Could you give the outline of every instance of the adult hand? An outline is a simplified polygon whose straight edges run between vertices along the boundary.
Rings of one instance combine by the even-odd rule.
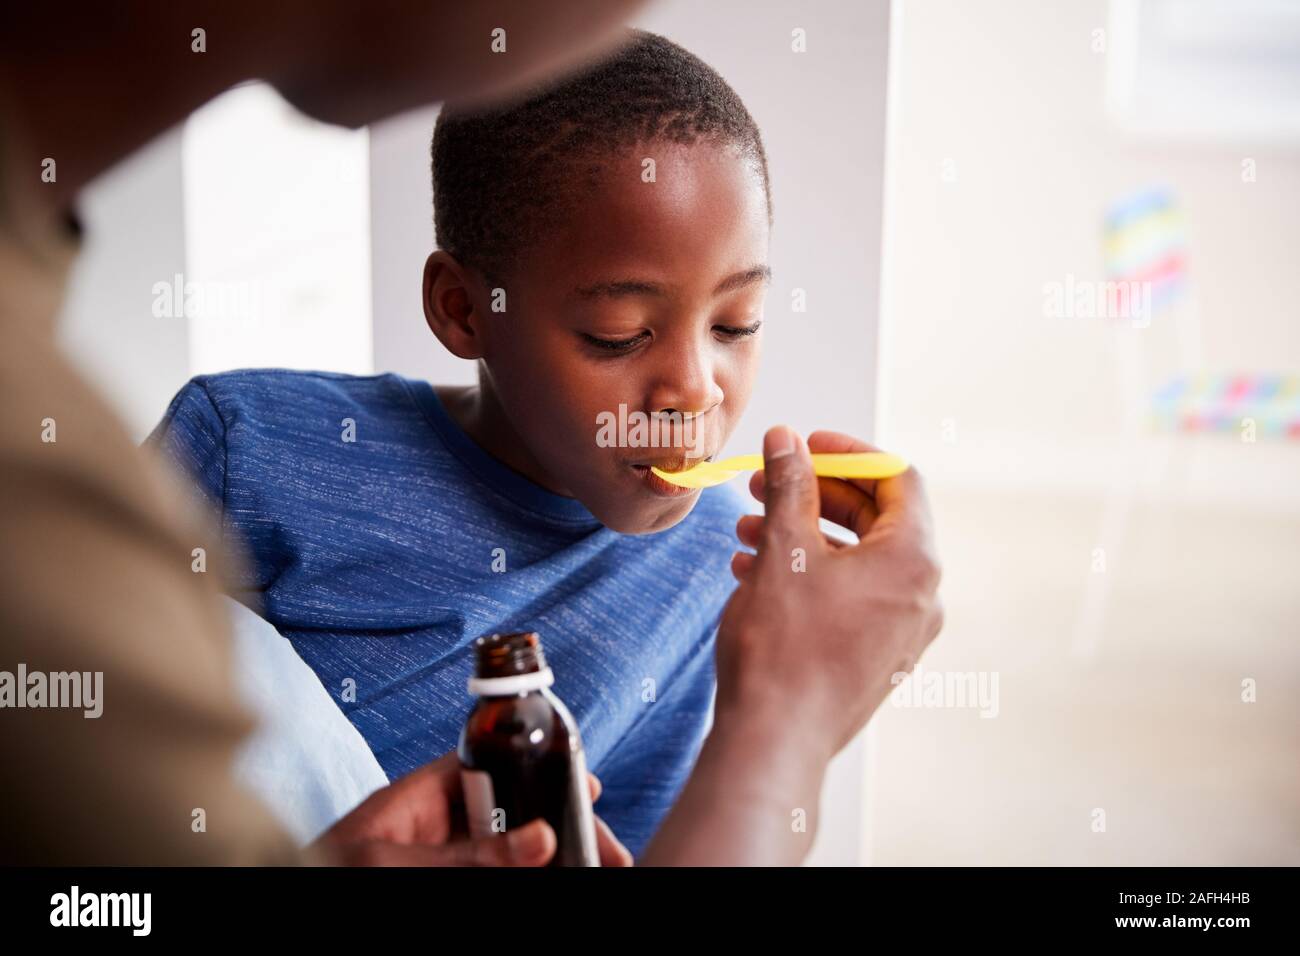
[[[743,715],[772,714],[788,727],[794,721],[807,744],[825,747],[827,759],[850,741],[892,689],[892,675],[911,671],[920,655],[942,626],[942,612],[936,592],[940,574],[933,541],[932,523],[920,475],[912,468],[898,477],[876,481],[817,478],[808,453],[877,451],[873,446],[843,434],[819,430],[805,442],[788,427],[769,429],[764,442],[765,469],[754,474],[750,490],[766,507],[766,515],[743,516],[736,527],[739,539],[758,553],[737,552],[731,568],[740,583],[723,615],[718,636],[718,710]],[[852,546],[827,537],[818,526],[819,515],[855,533],[860,540]]]
[[[892,674],[910,669],[941,627],[942,615],[936,593],[939,577],[929,513],[919,475],[914,470],[881,482],[816,478],[808,449],[824,452],[874,451],[872,446],[842,434],[817,431],[806,444],[787,428],[777,427],[764,436],[765,469],[751,479],[751,490],[766,506],[766,515],[742,517],[736,529],[741,542],[758,550],[735,555],[732,568],[740,583],[723,613],[717,638],[717,693],[714,724],[684,790],[640,860],[647,865],[795,865],[805,858],[816,831],[821,787],[830,758],[854,737],[890,690]],[[856,533],[860,541],[851,546],[826,537],[818,526],[819,515]],[[791,826],[794,814],[803,815],[805,827]]]
[[[361,866],[541,866],[550,861],[558,843],[553,829],[540,818],[500,835],[474,839],[466,832],[459,762],[454,751],[375,792],[319,838],[315,845],[342,864]],[[631,866],[632,856],[603,821],[596,817],[598,850],[601,866]],[[601,785],[594,775],[588,774],[593,803],[600,797]]]

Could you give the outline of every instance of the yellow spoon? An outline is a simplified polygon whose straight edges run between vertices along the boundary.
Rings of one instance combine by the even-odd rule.
[[[880,452],[862,452],[858,453],[815,453],[811,455],[815,473],[821,476],[846,478],[879,479],[892,477],[902,473],[909,467],[905,460],[896,455]],[[730,457],[719,461],[704,462],[691,468],[676,472],[668,472],[655,467],[651,469],[655,475],[670,483],[686,488],[704,488],[725,483],[744,471],[761,470],[764,466],[763,457],[760,453]]]

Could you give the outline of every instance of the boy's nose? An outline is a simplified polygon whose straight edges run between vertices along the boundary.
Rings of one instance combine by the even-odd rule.
[[[715,380],[711,363],[701,356],[679,356],[664,369],[651,397],[649,407],[659,414],[676,414],[686,418],[702,415],[722,402],[723,392]]]

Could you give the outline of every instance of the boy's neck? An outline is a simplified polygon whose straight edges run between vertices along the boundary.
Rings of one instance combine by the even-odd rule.
[[[472,386],[434,386],[434,390],[447,413],[476,444],[493,457],[552,493],[569,497],[573,496],[556,483],[532,455],[505,413],[490,383],[480,374],[479,384]]]

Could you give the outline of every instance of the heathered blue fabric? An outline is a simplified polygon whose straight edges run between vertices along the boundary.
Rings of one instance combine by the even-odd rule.
[[[250,553],[247,591],[233,595],[256,607],[293,645],[369,744],[391,780],[453,749],[472,701],[466,689],[476,637],[497,631],[538,630],[556,677],[554,689],[579,723],[590,766],[605,786],[596,810],[638,856],[685,783],[708,728],[714,684],[714,634],[724,604],[735,584],[729,570],[736,518],[746,510],[739,493],[725,486],[704,490],[691,514],[674,528],[650,535],[625,536],[604,528],[579,501],[552,494],[488,455],[449,417],[429,384],[389,374],[367,377],[280,370],[247,370],[194,378],[178,394],[149,440],[162,448],[221,512],[224,531]],[[355,681],[355,704],[342,699],[348,678]],[[345,441],[346,418],[355,422],[355,441]],[[493,571],[494,555],[504,555],[505,572]]]

